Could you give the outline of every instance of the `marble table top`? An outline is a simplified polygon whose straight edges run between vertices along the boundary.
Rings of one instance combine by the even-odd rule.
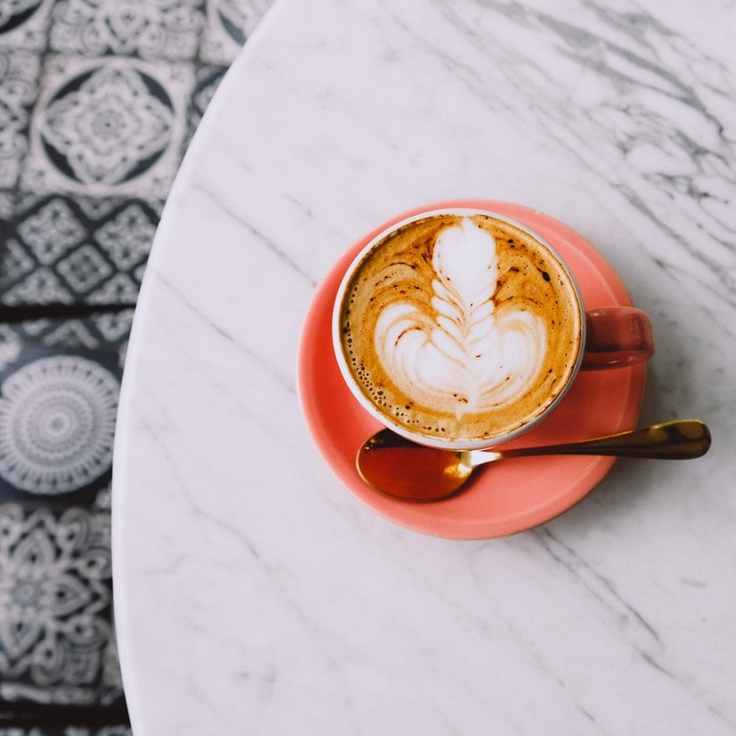
[[[114,542],[116,619],[126,692],[135,736],[258,734],[733,734],[736,730],[736,471],[733,461],[736,339],[736,1],[668,3],[645,0],[426,0],[409,3],[368,0],[277,0],[218,90],[182,166],[164,213],[143,285],[126,365],[114,460]],[[512,537],[468,543],[428,537],[387,523],[342,488],[314,447],[296,398],[295,369],[301,325],[316,286],[349,244],[393,215],[420,204],[457,197],[483,197],[523,203],[568,223],[594,243],[623,278],[635,303],[652,315],[659,350],[650,364],[641,424],[681,417],[703,418],[713,430],[714,446],[705,459],[684,463],[622,461],[582,503],[552,522]]]

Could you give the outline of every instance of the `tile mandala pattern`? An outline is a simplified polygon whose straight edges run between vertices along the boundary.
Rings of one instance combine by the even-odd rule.
[[[60,0],[55,6],[50,29],[50,45],[53,50],[71,55],[99,56],[105,54],[136,55],[142,58],[180,60],[194,59],[198,50],[199,36],[205,19],[199,0],[100,0]]]
[[[18,504],[2,504],[0,508],[0,697],[14,701],[20,696],[48,703],[83,704],[114,701],[122,696],[119,678],[110,676],[106,652],[113,644],[111,625],[111,586],[110,517],[104,512],[91,513],[79,508],[70,508],[57,512],[43,507],[28,511]]]
[[[77,356],[54,356],[40,359],[26,365],[6,379],[0,387],[0,477],[16,488],[33,494],[56,495],[84,488],[110,469],[119,390],[119,382],[112,373],[97,363]]]
[[[79,193],[100,196],[126,195],[166,198],[181,159],[186,127],[186,113],[194,82],[194,67],[188,63],[148,62],[120,57],[91,59],[53,56],[46,60],[40,93],[30,130],[30,145],[21,180],[23,189],[36,192]]]
[[[17,200],[9,223],[4,255],[0,264],[0,302],[7,305],[57,303],[118,304],[135,302],[163,203],[133,199],[113,198],[102,200],[78,197],[24,195]]]
[[[109,509],[112,448],[120,380],[133,314],[133,308],[114,313],[97,314],[77,319],[45,319],[0,325],[0,501],[49,501]]]

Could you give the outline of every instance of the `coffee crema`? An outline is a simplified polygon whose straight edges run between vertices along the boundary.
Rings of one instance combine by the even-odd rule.
[[[553,403],[565,388],[575,368],[580,350],[581,314],[575,287],[565,269],[548,247],[520,227],[491,215],[443,213],[412,220],[387,235],[364,255],[347,284],[337,317],[344,360],[364,396],[387,421],[416,435],[445,440],[492,440],[521,429]]]

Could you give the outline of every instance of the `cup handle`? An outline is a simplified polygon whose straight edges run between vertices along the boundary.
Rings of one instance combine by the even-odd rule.
[[[592,310],[586,312],[586,335],[585,350],[581,368],[587,370],[628,366],[646,361],[654,354],[654,340],[651,322],[646,313],[636,308],[624,307],[605,307]]]

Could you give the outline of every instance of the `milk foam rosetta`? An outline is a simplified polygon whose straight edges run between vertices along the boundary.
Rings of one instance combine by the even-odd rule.
[[[513,431],[546,408],[563,389],[578,357],[579,312],[574,289],[564,269],[546,247],[520,228],[490,216],[441,214],[404,225],[368,254],[353,276],[341,314],[342,343],[346,359],[363,392],[381,412],[412,432],[449,439],[491,438]]]

